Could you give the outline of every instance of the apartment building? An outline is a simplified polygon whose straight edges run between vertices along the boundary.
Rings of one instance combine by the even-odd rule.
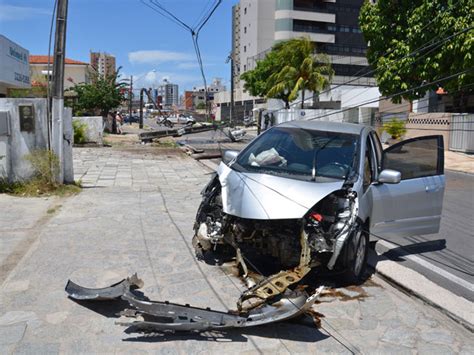
[[[240,32],[235,37],[238,43],[239,53],[234,53],[235,61],[240,66],[236,74],[240,74],[255,67],[256,62],[264,57],[274,44],[278,41],[307,36],[315,43],[317,52],[329,54],[336,76],[333,80],[334,84],[343,83],[353,78],[363,76],[364,72],[368,72],[368,63],[365,56],[367,48],[363,35],[358,25],[358,15],[364,0],[241,0],[238,6],[234,7],[234,11],[239,13],[232,16],[239,19],[233,23],[240,28],[233,28],[233,33]],[[354,85],[375,85],[373,78],[363,77],[353,82]]]
[[[90,63],[92,68],[100,75],[105,77],[114,74],[116,70],[116,61],[115,56],[104,52],[90,52]]]
[[[170,83],[166,78],[163,83],[156,88],[157,96],[162,96],[162,104],[164,109],[170,109],[179,105],[179,93],[178,89],[179,89],[177,84]]]
[[[310,99],[308,103],[312,108],[331,109],[338,109],[345,106],[344,98],[350,97],[346,92],[356,89],[363,89],[364,96],[377,95],[378,91],[374,78],[367,73],[370,71],[366,57],[367,46],[358,24],[359,12],[364,0],[241,0],[232,8],[232,51],[234,82],[234,96],[235,102],[234,113],[246,115],[260,99],[251,97],[243,91],[243,83],[240,79],[241,74],[254,68],[257,62],[265,57],[275,43],[304,36],[308,37],[314,42],[317,53],[324,53],[329,56],[335,75],[332,80],[332,87],[339,86],[328,94],[320,97],[317,102]],[[229,95],[217,95],[218,106],[229,106]],[[350,85],[338,86],[349,81]],[[350,100],[350,104],[354,105],[354,100]]]

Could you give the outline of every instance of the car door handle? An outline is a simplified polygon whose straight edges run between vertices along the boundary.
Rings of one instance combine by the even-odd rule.
[[[426,185],[425,190],[427,193],[436,192],[440,190],[440,187],[436,185],[432,185],[434,186],[427,186]]]

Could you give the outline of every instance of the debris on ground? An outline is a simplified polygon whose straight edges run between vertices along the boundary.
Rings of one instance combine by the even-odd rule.
[[[325,288],[320,286],[310,297],[303,289],[287,290],[278,301],[259,304],[245,310],[223,312],[207,308],[205,309],[191,306],[188,304],[182,305],[164,301],[152,301],[137,290],[143,287],[144,283],[135,274],[123,280],[108,287],[95,289],[82,287],[69,280],[66,286],[65,290],[69,297],[77,301],[104,302],[125,301],[131,307],[123,310],[120,314],[123,318],[118,324],[129,327],[127,331],[147,332],[172,331],[202,331],[219,329],[252,327],[290,319],[309,312],[312,306]]]

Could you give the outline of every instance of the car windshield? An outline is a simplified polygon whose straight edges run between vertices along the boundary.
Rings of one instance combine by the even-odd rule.
[[[358,135],[343,133],[312,130],[297,128],[275,127],[254,140],[238,157],[232,168],[244,172],[254,172],[307,180],[316,180],[316,176],[336,179],[346,179],[353,168],[355,154],[358,139]]]

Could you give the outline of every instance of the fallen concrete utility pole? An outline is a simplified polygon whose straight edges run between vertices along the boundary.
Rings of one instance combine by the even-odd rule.
[[[139,137],[142,142],[150,142],[154,139],[157,139],[167,137],[178,137],[187,134],[197,133],[215,130],[217,130],[219,126],[215,125],[205,125],[203,126],[196,126],[198,127],[188,126],[184,127],[175,129],[170,129],[157,131],[143,132],[139,134]]]
[[[128,327],[128,331],[142,332],[171,331],[201,331],[230,328],[242,328],[267,324],[294,318],[308,312],[324,289],[324,285],[320,287],[309,297],[306,292],[300,289],[286,291],[282,298],[275,302],[262,304],[245,311],[232,311],[224,312],[215,310],[193,307],[188,304],[182,305],[168,302],[152,301],[135,290],[144,286],[143,281],[141,281],[136,274],[109,287],[96,289],[82,287],[69,280],[66,286],[65,290],[69,297],[75,300],[82,301],[127,301],[131,309],[125,309],[119,314],[126,319],[116,323]]]

